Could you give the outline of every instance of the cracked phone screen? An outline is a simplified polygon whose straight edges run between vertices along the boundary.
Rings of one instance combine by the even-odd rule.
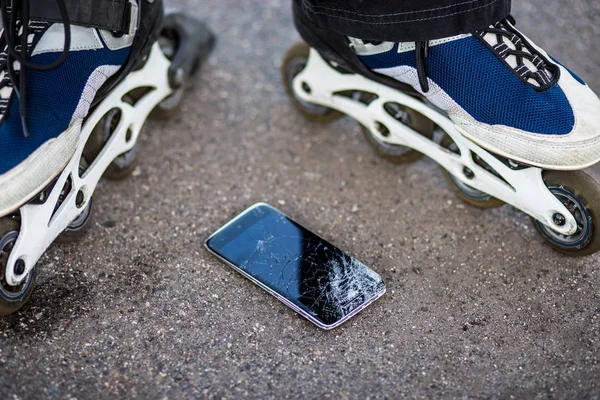
[[[284,298],[295,305],[297,310],[317,320],[320,324],[329,326],[344,320],[380,296],[386,287],[379,275],[357,260],[344,253],[336,247],[301,226],[277,210],[267,205],[259,205],[248,210],[206,242],[209,248],[254,280],[259,282],[275,294]]]

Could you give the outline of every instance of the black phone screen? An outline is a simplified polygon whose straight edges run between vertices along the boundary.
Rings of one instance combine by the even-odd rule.
[[[329,326],[344,320],[383,294],[385,287],[380,276],[360,262],[344,253],[335,246],[314,234],[269,205],[259,204],[246,211],[211,237],[206,244],[208,248],[251,278],[257,281],[278,296],[282,296],[321,325]]]

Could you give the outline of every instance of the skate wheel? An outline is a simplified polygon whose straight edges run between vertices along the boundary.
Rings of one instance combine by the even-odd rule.
[[[382,140],[380,136],[386,137],[390,135],[389,129],[384,125],[380,123],[376,123],[378,133],[374,134],[371,130],[361,125],[364,136],[367,141],[377,153],[381,157],[391,162],[398,164],[405,164],[415,162],[422,158],[424,155],[417,151],[407,147],[388,143]],[[423,136],[429,139],[433,139],[434,128],[435,126],[433,122],[418,112],[407,107],[402,106],[396,103],[387,103],[384,107],[388,113],[400,122],[418,132]]]
[[[150,116],[153,120],[161,120],[168,119],[174,116],[178,111],[182,102],[183,95],[185,90],[184,87],[180,87],[171,95],[158,104],[151,113]]]
[[[500,207],[504,205],[504,202],[484,192],[478,190],[468,185],[444,169],[442,171],[446,180],[453,191],[460,199],[470,205],[483,209],[491,209]],[[440,145],[452,152],[460,154],[460,152],[454,141],[449,136],[445,134],[441,141]],[[483,164],[482,167],[486,168]]]
[[[70,244],[78,241],[82,238],[86,231],[92,214],[93,206],[93,198],[90,198],[85,208],[77,218],[71,222],[71,224],[56,238],[55,242],[59,244]]]
[[[123,180],[130,176],[133,172],[137,166],[137,157],[138,147],[137,143],[130,151],[123,154],[117,157],[110,165],[102,176],[110,180],[117,181]]]
[[[538,232],[555,250],[571,256],[584,256],[594,254],[600,250],[600,222],[596,219],[600,212],[600,186],[592,177],[581,171],[544,171],[543,178],[548,188],[566,207],[576,219],[578,228],[575,234],[568,236],[556,232],[535,219],[531,218],[533,224]],[[555,215],[558,220],[563,216]]]
[[[305,42],[297,42],[289,48],[285,55],[281,69],[282,77],[286,92],[295,108],[308,119],[317,122],[331,122],[343,117],[343,114],[336,110],[326,107],[307,102],[299,98],[295,93],[293,86],[294,78],[304,70],[308,62],[310,52],[310,48]],[[305,90],[311,90],[308,86]]]
[[[121,111],[115,108],[111,110],[100,120],[91,133],[83,153],[85,159],[91,164],[101,152],[120,122],[121,116]],[[135,169],[137,165],[136,157],[137,153],[137,143],[131,150],[118,156],[109,166],[102,176],[111,180],[122,180],[129,176]],[[130,135],[129,131],[126,135]]]
[[[443,169],[444,177],[456,195],[463,201],[472,206],[483,209],[491,209],[503,206],[505,203],[498,199],[488,194],[475,189],[459,180],[453,175],[444,170]]]
[[[156,106],[150,115],[151,118],[157,120],[171,118],[178,110],[183,96],[185,83],[185,75],[181,69],[182,73],[180,77],[179,87],[175,89],[174,93],[165,99]],[[158,40],[161,49],[166,57],[171,61],[175,57],[179,43],[179,38],[176,32],[172,30],[164,30]]]
[[[179,69],[176,74],[177,82],[172,84],[174,91],[173,93],[157,105],[151,113],[150,117],[155,120],[168,119],[174,116],[178,111],[180,107],[187,82],[185,70]],[[159,37],[158,42],[163,53],[169,60],[173,61],[179,47],[181,39],[177,30],[165,28]],[[194,75],[201,64],[198,56],[192,64],[189,74]]]
[[[26,303],[32,292],[35,285],[36,272],[33,268],[23,282],[17,286],[9,286],[4,278],[6,266],[10,254],[19,234],[20,225],[17,221],[9,217],[4,217],[0,219],[0,317],[9,315],[17,311]]]

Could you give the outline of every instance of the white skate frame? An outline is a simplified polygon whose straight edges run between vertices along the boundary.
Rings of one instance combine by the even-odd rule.
[[[21,226],[18,238],[7,261],[5,276],[7,283],[12,286],[20,284],[27,276],[39,259],[59,235],[85,210],[102,175],[115,158],[133,148],[148,116],[156,106],[173,93],[168,78],[168,70],[171,64],[162,51],[159,45],[155,43],[143,68],[131,73],[119,84],[111,92],[95,109],[88,117],[83,125],[78,146],[73,157],[59,177],[45,202],[41,204],[26,204],[20,208]],[[79,176],[80,160],[86,143],[93,129],[111,109],[118,109],[122,112],[120,122],[104,148],[81,177]],[[133,106],[123,101],[123,97],[132,90],[141,87],[145,87],[153,89],[146,94]],[[54,210],[64,186],[69,176],[72,183],[71,191],[66,197],[58,210]],[[25,264],[25,271],[19,275],[14,275],[14,264],[21,259]],[[76,201],[79,190],[84,194],[84,202],[77,208]],[[128,130],[131,134],[129,141],[126,139]]]
[[[400,91],[368,79],[358,74],[342,74],[335,69],[312,48],[306,68],[294,78],[293,89],[298,98],[307,102],[320,105],[337,110],[353,118],[369,129],[375,137],[386,143],[408,147],[427,155],[459,180],[473,188],[490,195],[519,209],[555,231],[565,235],[573,235],[577,229],[577,224],[574,217],[567,209],[548,189],[544,182],[541,169],[534,167],[516,170],[510,168],[490,153],[462,135],[449,118],[419,100]],[[399,103],[417,111],[431,120],[450,136],[460,150],[461,155],[453,153],[415,131],[394,118],[384,109],[384,105],[389,102]],[[357,90],[376,94],[379,97],[367,105],[336,93]],[[499,178],[474,162],[471,152],[477,155],[497,172],[505,181]],[[567,221],[561,226],[554,223],[553,216],[557,213],[562,214]],[[377,123],[383,123],[390,131],[388,136],[384,137],[377,128]],[[467,178],[462,171],[466,166],[476,175],[471,179]],[[310,87],[310,94],[302,88],[305,83]]]

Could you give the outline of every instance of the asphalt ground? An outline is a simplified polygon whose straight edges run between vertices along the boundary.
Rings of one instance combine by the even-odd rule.
[[[220,36],[215,54],[194,81],[180,113],[168,121],[149,121],[141,141],[140,165],[131,178],[122,182],[102,182],[95,196],[95,218],[87,234],[77,245],[53,246],[39,263],[38,287],[24,310],[0,321],[0,397],[7,399],[64,398],[357,398],[600,398],[600,256],[575,259],[556,253],[536,235],[527,216],[508,206],[486,211],[467,206],[453,195],[436,164],[426,159],[407,166],[396,166],[378,158],[362,138],[359,125],[347,118],[326,126],[306,121],[290,106],[280,82],[279,69],[284,52],[298,37],[292,26],[289,0],[172,1],[171,5],[201,15]],[[321,331],[207,253],[202,246],[207,236],[242,210],[258,201],[270,202],[376,270],[387,281],[387,295],[346,324],[330,332]],[[520,28],[600,92],[600,3],[596,0],[516,0],[513,9]],[[599,179],[600,168],[589,171]]]

